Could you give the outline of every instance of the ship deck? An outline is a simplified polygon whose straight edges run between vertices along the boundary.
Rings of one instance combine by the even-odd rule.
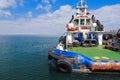
[[[120,52],[110,50],[106,49],[104,49],[104,46],[99,46],[97,47],[73,47],[68,49],[68,51],[75,52],[86,56],[94,60],[120,60]]]

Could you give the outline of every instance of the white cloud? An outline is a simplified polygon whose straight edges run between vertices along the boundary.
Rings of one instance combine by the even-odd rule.
[[[49,4],[45,6],[44,9],[45,11],[49,12],[51,10],[52,6],[53,5]]]
[[[42,0],[43,3],[50,4],[50,2],[55,3],[57,1],[55,0]]]
[[[28,17],[32,18],[31,17],[33,16],[31,11],[28,12]]]
[[[18,5],[23,6],[24,4],[24,0],[0,0],[0,17],[8,17],[12,15],[12,14],[9,9],[10,8],[16,8]],[[8,12],[8,10],[9,10],[9,11]]]
[[[50,4],[50,1],[48,0],[42,0],[43,3]]]
[[[0,21],[1,26],[0,27],[0,33],[3,34],[14,34],[19,33],[26,34],[30,34],[35,33],[33,34],[49,35],[58,35],[64,33],[65,29],[65,26],[66,24],[69,20],[73,12],[70,12],[74,10],[70,7],[72,6],[67,5],[65,6],[63,6],[58,10],[52,13],[42,14],[44,15],[39,15],[37,18],[29,19],[28,20],[24,18],[19,19],[15,21],[8,21],[10,20],[4,21]]]
[[[14,0],[0,0],[0,8],[4,9],[5,8],[12,7],[16,7],[16,1]]]
[[[120,21],[119,23],[120,19],[120,9],[119,11],[120,7],[120,4],[116,4],[116,5],[109,6],[105,6],[101,8],[96,10],[94,10],[90,11],[94,14],[95,14],[95,15],[101,22],[105,27],[106,30],[110,30],[120,28]]]
[[[37,10],[42,9],[43,9],[43,6],[40,4],[39,3],[35,9]]]
[[[8,21],[0,21],[1,26],[0,27],[0,34],[18,34],[16,33],[25,34],[33,34],[50,35],[60,35],[64,33],[65,32],[65,28],[67,21],[68,23],[71,18],[71,16],[74,12],[74,8],[73,10],[72,7],[68,5],[64,5],[66,6],[61,6],[60,9],[57,10],[52,13],[48,13],[37,16],[39,17],[29,19],[23,18],[17,19],[19,20],[12,21],[6,20]],[[97,19],[98,19],[102,22],[101,23],[105,25],[106,30],[109,30],[113,28],[111,27],[116,27],[120,28],[120,21],[119,23],[120,15],[119,17],[120,11],[120,4],[117,5],[107,6],[106,6],[96,10],[92,10],[91,13],[94,13]]]
[[[14,8],[18,5],[17,4],[16,0],[0,0],[0,17],[8,17],[12,15],[12,13],[6,9],[10,8]]]
[[[11,12],[4,10],[0,10],[0,17],[4,17],[2,16],[7,17],[8,17],[12,15]]]
[[[40,4],[39,3],[35,9],[37,10],[41,10],[39,9],[44,10],[47,12],[48,12],[52,9],[52,5],[50,4],[48,4],[44,6]]]
[[[52,10],[52,4],[51,6],[50,0],[42,0],[42,2],[41,0],[42,4],[38,4],[36,8],[34,9],[38,10],[41,9],[47,11],[45,12],[50,12],[51,8]],[[52,3],[55,3],[56,0],[51,0]]]

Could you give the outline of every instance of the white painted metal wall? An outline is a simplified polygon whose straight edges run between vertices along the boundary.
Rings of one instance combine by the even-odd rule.
[[[98,33],[98,41],[99,45],[102,45],[103,39],[102,40],[103,34],[102,33]]]
[[[66,43],[73,43],[73,38],[72,33],[67,33],[66,39]]]

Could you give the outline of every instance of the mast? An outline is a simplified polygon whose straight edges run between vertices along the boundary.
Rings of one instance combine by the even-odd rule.
[[[77,15],[78,14],[86,15],[88,6],[87,5],[85,2],[85,0],[80,0],[79,4],[78,2],[76,7],[77,11]]]
[[[79,1],[81,2],[81,6],[83,6],[83,4],[84,0]]]

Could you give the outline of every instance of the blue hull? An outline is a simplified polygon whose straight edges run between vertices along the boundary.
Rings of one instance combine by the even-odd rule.
[[[68,73],[73,72],[80,72],[89,73],[97,71],[100,72],[120,72],[120,61],[114,60],[115,61],[103,60],[96,61],[98,60],[93,60],[81,54],[73,53],[75,52],[62,51],[58,49],[52,49],[54,50],[50,51],[48,57],[50,61],[51,59],[51,63],[55,65],[54,66],[60,70],[60,71],[65,72],[70,72]]]

